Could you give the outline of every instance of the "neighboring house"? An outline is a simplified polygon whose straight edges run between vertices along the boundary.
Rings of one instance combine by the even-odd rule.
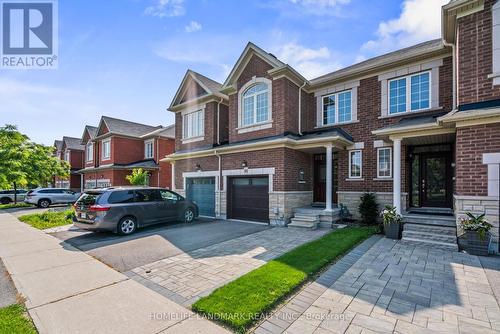
[[[81,191],[81,177],[77,171],[83,168],[83,164],[84,146],[81,145],[81,138],[64,137],[61,141],[57,140],[53,143],[56,148],[54,155],[61,160],[67,161],[70,166],[70,176],[64,179],[57,177],[54,178],[54,186],[58,188],[68,188],[75,191]]]
[[[375,192],[380,206],[393,205],[410,220],[442,213],[440,229],[455,224],[465,211],[486,212],[490,221],[497,225],[498,168],[500,147],[500,39],[492,25],[500,25],[500,9],[492,12],[493,1],[469,1],[459,0],[443,7],[443,40],[433,40],[371,59],[308,81],[294,69],[252,43],[248,44],[224,83],[220,84],[192,71],[187,72],[169,109],[176,114],[176,152],[163,160],[173,163],[174,189],[197,202],[202,215],[265,222],[280,225],[291,223],[308,226],[307,222],[337,220],[341,202],[357,217],[360,197],[364,192]],[[456,249],[456,239],[434,242],[406,233],[407,241],[425,242],[439,247]],[[492,232],[498,236],[496,227]]]
[[[114,186],[130,185],[126,178],[134,168],[142,168],[150,173],[149,185],[171,188],[171,164],[164,162],[159,162],[160,158],[173,152],[175,144],[175,129],[173,125],[168,127],[156,126],[151,126],[103,116],[100,121],[98,127],[86,126],[80,142],[85,147],[85,162],[80,171],[84,178],[84,188],[87,189]]]

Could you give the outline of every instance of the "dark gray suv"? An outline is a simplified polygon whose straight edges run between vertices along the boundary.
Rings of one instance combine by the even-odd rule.
[[[150,225],[172,221],[183,221],[190,224],[198,215],[198,209],[197,205],[178,194],[167,189],[146,187],[113,187],[104,189],[97,189],[84,192],[74,205],[76,213],[73,221],[75,226],[83,229],[94,230],[112,231],[124,235],[132,234],[139,228]]]

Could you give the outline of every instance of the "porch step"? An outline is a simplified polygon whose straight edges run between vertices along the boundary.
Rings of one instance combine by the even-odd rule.
[[[449,243],[436,241],[426,240],[418,238],[410,238],[406,237],[401,240],[402,245],[403,244],[415,246],[419,246],[428,247],[432,248],[445,250],[450,251],[458,251],[458,246],[456,242],[454,243]]]
[[[456,235],[442,234],[434,233],[430,233],[418,231],[413,231],[405,229],[402,234],[403,239],[421,240],[430,241],[442,242],[445,243],[456,244],[457,240]]]
[[[308,229],[313,230],[318,228],[319,224],[319,220],[315,221],[307,221],[299,220],[295,218],[292,218],[290,223],[286,227],[293,228]]]
[[[426,225],[439,226],[456,227],[456,222],[454,216],[442,215],[434,215],[412,214],[403,214],[403,219],[404,223],[421,224]]]
[[[319,215],[309,214],[311,215],[300,213],[296,213],[292,219],[292,220],[294,219],[304,221],[314,222],[319,221]]]
[[[440,226],[427,225],[419,224],[405,223],[404,226],[404,231],[426,233],[443,235],[452,236],[456,237],[456,228],[452,227]]]

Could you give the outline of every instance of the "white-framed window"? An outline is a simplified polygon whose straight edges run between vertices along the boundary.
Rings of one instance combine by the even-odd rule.
[[[354,151],[349,151],[349,178],[354,178],[352,179],[361,178],[362,176],[362,151],[360,150],[352,150]]]
[[[92,142],[88,142],[86,146],[86,161],[88,162],[93,161],[94,150],[93,149],[93,144]]]
[[[392,148],[390,147],[383,147],[377,149],[377,177],[380,178],[391,178],[392,176]]]
[[[323,103],[322,112],[322,125],[332,125],[332,124],[348,122],[352,121],[352,91],[350,90],[345,91],[327,95],[322,97],[322,105]]]
[[[266,122],[270,120],[269,105],[269,86],[265,83],[261,82],[251,86],[242,95],[242,104],[241,126],[248,126],[261,123]]]
[[[431,91],[430,87],[431,83],[431,72],[429,71],[418,73],[399,78],[393,79],[388,81],[388,106],[389,114],[393,114],[430,109],[431,105]]]
[[[71,151],[67,150],[65,152],[64,160],[68,162],[70,161],[70,152]]]
[[[183,115],[183,139],[188,139],[192,138],[201,137],[204,135],[204,110],[203,109],[192,112]]]
[[[102,159],[105,160],[110,159],[111,157],[111,139],[107,139],[102,141]]]
[[[145,159],[152,159],[154,156],[154,140],[153,139],[145,141]]]

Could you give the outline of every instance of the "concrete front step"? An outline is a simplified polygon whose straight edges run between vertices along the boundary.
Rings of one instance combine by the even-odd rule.
[[[452,236],[456,237],[456,227],[440,226],[431,225],[417,224],[409,223],[405,223],[404,226],[404,230],[407,231],[417,232],[430,233],[444,235]]]
[[[403,237],[401,241],[401,243],[408,245],[416,246],[420,246],[451,251],[458,251],[458,245],[455,243],[449,243],[419,239],[415,238]]]
[[[437,234],[433,233],[428,233],[417,231],[404,230],[402,234],[403,238],[417,239],[429,241],[435,241],[447,243],[455,244],[457,240],[456,235]]]
[[[293,228],[308,229],[313,230],[318,228],[319,222],[320,221],[313,222],[303,221],[292,218],[290,223],[286,227]]]
[[[292,219],[294,219],[306,221],[310,221],[312,222],[319,221],[319,215],[314,215],[300,214],[296,213]]]
[[[438,226],[456,227],[456,222],[454,216],[449,216],[429,215],[403,214],[403,220],[405,223],[420,224]]]

